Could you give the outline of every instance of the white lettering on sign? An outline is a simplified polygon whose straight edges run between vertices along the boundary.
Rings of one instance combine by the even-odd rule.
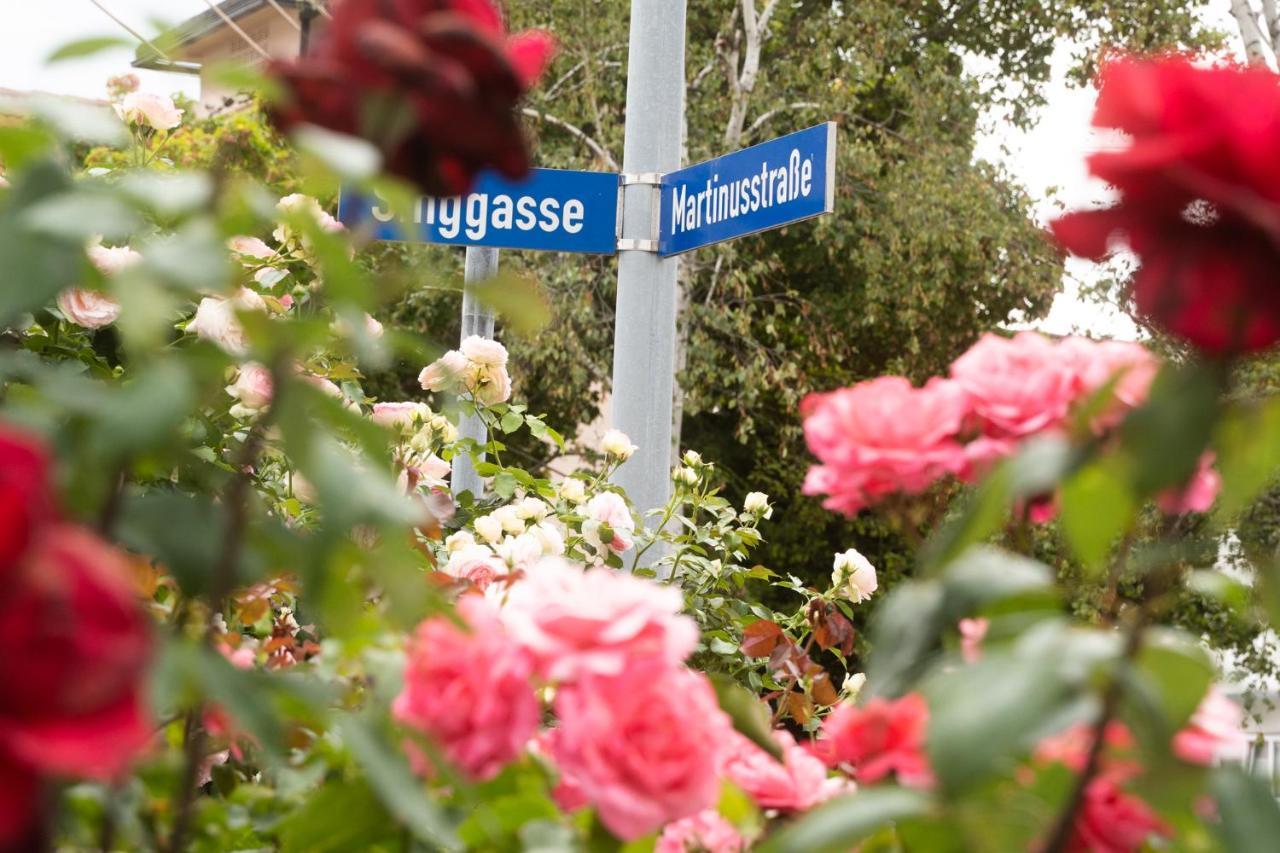
[[[773,169],[764,161],[760,173],[721,185],[717,174],[705,182],[704,188],[697,190],[686,184],[679,185],[673,191],[671,231],[675,234],[697,229],[783,204],[796,199],[810,197],[813,191],[813,155],[803,157],[798,149],[792,149],[786,163]]]
[[[573,197],[562,202],[557,198],[522,195],[515,199],[506,194],[497,194],[491,199],[486,193],[474,193],[464,197],[438,198],[427,196],[419,197],[414,209],[414,223],[436,226],[442,238],[453,239],[464,233],[469,240],[482,241],[491,229],[499,232],[540,230],[545,233],[562,232],[575,235],[583,230],[585,218],[585,202]],[[385,204],[385,199],[379,196],[383,204],[372,206],[371,214],[379,222],[390,222],[395,215]]]

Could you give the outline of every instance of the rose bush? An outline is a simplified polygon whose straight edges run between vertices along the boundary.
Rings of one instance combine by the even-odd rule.
[[[501,343],[470,338],[448,352],[372,318],[394,283],[365,269],[361,233],[346,233],[313,194],[270,195],[246,180],[172,171],[162,155],[178,106],[135,96],[118,126],[110,114],[41,116],[0,135],[9,188],[0,188],[0,247],[13,280],[0,301],[0,509],[0,847],[227,849],[686,849],[1137,850],[1166,843],[1207,850],[1280,820],[1270,793],[1218,758],[1241,754],[1239,715],[1199,638],[1165,624],[1170,592],[1187,585],[1226,607],[1277,615],[1267,575],[1250,591],[1203,560],[1194,528],[1221,529],[1275,471],[1280,403],[1233,397],[1221,359],[1266,341],[1266,298],[1244,274],[1265,253],[1231,254],[1266,229],[1237,193],[1183,192],[1183,161],[1267,199],[1261,167],[1222,172],[1221,149],[1236,136],[1213,125],[1161,172],[1121,186],[1124,216],[1166,216],[1139,283],[1152,316],[1216,356],[1157,359],[1140,345],[1036,335],[988,336],[923,386],[895,376],[813,394],[799,413],[816,460],[805,487],[842,513],[883,512],[921,540],[913,578],[891,588],[854,549],[832,555],[831,586],[819,589],[752,557],[776,516],[767,494],[725,500],[715,463],[687,450],[673,467],[670,501],[641,515],[610,480],[637,448],[615,429],[555,478],[522,469],[505,439],[519,432],[559,447],[564,439],[522,402]],[[387,96],[410,101],[407,137],[376,140],[391,171],[456,191],[482,166],[518,173],[529,161],[510,108],[547,58],[544,37],[510,40],[490,4],[346,2],[327,46],[282,74],[290,100],[275,107],[285,125],[307,117],[342,132],[365,131],[352,110]],[[1106,591],[1091,611],[1063,607],[1064,578],[1036,559],[1038,540],[1058,532],[1058,547]],[[423,399],[377,400],[365,393],[367,376],[398,359],[419,368]],[[64,148],[79,133],[121,150],[113,168],[72,174]],[[1151,186],[1177,201],[1211,201],[1192,235],[1143,193]],[[313,132],[298,139],[319,160],[350,170],[350,145]],[[1133,121],[1126,101],[1122,124],[1138,137],[1171,126],[1188,146],[1181,106],[1153,124]],[[79,205],[76,228],[46,229],[36,212],[46,203]],[[450,494],[454,466],[466,460],[485,484],[480,493]],[[1167,100],[1215,95],[1183,68]],[[1178,277],[1172,244],[1213,247]],[[368,191],[405,192],[368,171],[343,176]],[[483,422],[485,437],[459,437],[461,417]],[[858,611],[875,610],[863,637]],[[1250,71],[1247,91],[1267,95]]]

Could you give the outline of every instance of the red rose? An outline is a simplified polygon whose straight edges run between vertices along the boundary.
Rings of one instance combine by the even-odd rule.
[[[14,851],[40,849],[42,845],[36,837],[40,831],[39,809],[40,805],[40,779],[28,768],[8,761],[0,754],[0,851]]]
[[[415,182],[426,192],[442,196],[466,193],[478,171],[492,167],[512,179],[526,174],[530,162],[515,109],[518,100],[543,71],[554,48],[550,35],[535,31],[508,36],[497,8],[488,0],[344,0],[336,8],[325,36],[310,55],[291,63],[277,63],[273,69],[286,85],[288,98],[274,109],[275,121],[286,129],[305,122],[370,139],[385,152],[388,171]]]
[[[1097,260],[1106,255],[1111,239],[1122,239],[1142,262],[1132,285],[1136,309],[1157,324],[1211,354],[1260,350],[1280,340],[1280,292],[1272,280],[1280,257],[1280,143],[1280,80],[1264,67],[1196,67],[1186,57],[1149,61],[1126,59],[1109,64],[1102,73],[1094,125],[1119,129],[1129,135],[1132,143],[1124,150],[1099,152],[1089,158],[1090,170],[1118,190],[1120,202],[1109,209],[1069,213],[1050,224],[1056,238],[1071,252]]]
[[[1170,836],[1171,830],[1143,800],[1122,790],[1113,776],[1101,776],[1090,780],[1074,825],[1074,832],[1069,848],[1073,853],[1138,853],[1152,835]]]
[[[141,688],[151,642],[145,615],[136,603],[120,553],[85,529],[64,523],[42,527],[0,597],[0,762],[14,761],[42,774],[111,778],[121,772],[152,735]]]
[[[52,517],[52,505],[47,484],[49,462],[43,447],[30,437],[0,426],[0,581],[4,580],[30,543],[34,529]]]
[[[925,788],[932,787],[935,780],[924,746],[928,715],[927,705],[919,694],[909,694],[895,700],[873,699],[860,707],[849,704],[839,705],[823,722],[820,738],[813,751],[831,766],[850,765],[859,784],[870,784],[893,774],[901,785]]]

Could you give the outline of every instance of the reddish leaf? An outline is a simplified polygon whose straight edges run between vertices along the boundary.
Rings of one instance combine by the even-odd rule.
[[[814,638],[821,649],[839,648],[845,656],[852,654],[855,634],[852,624],[838,609],[831,607],[810,613],[813,622]]]
[[[760,620],[749,625],[744,632],[744,638],[741,644],[741,651],[749,657],[759,658],[771,656],[780,642],[784,639],[782,629],[775,623],[768,620]]]
[[[783,698],[783,703],[787,713],[801,725],[805,724],[812,718],[814,711],[813,701],[804,693],[792,691],[787,693]]]
[[[814,678],[812,683],[811,694],[815,702],[824,706],[830,706],[836,704],[839,699],[838,691],[833,686],[828,675],[824,672]]]

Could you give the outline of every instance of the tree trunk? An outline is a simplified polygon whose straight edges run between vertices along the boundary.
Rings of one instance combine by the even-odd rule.
[[[1256,14],[1248,0],[1231,0],[1231,12],[1236,22],[1243,41],[1247,57],[1250,63],[1259,63],[1269,66],[1270,62],[1269,51],[1258,24]]]

